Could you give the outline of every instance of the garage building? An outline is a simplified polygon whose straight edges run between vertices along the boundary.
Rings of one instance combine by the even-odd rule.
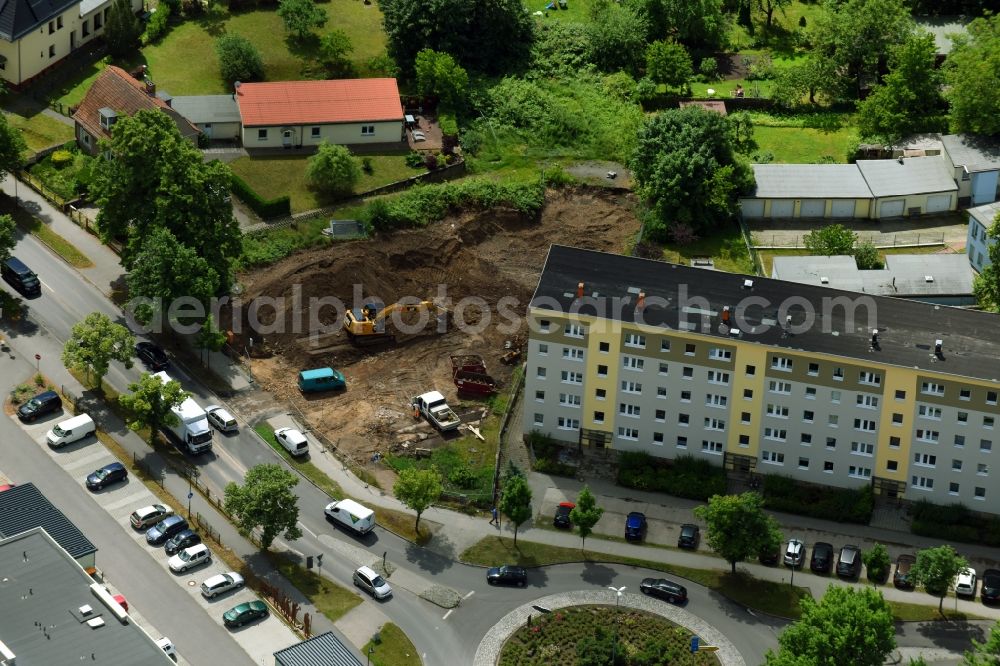
[[[958,187],[952,175],[953,166],[945,156],[877,160],[861,160],[856,163],[874,198],[870,217],[877,219],[918,216],[923,214],[940,213],[957,210]]]
[[[775,218],[869,218],[871,210],[873,195],[857,166],[852,164],[758,164],[753,166],[756,183],[755,191],[749,196],[740,199],[743,216],[748,219]]]

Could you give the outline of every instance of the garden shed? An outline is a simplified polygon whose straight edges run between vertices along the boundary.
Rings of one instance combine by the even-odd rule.
[[[740,199],[743,217],[750,219],[813,218],[867,218],[870,214],[872,194],[856,165],[818,164],[755,164],[753,168],[756,184],[754,193]]]
[[[857,161],[857,166],[874,199],[870,217],[877,219],[900,217],[912,217],[930,213],[939,213],[957,210],[958,187],[952,175],[952,167],[948,157],[939,156]]]
[[[233,95],[201,95],[199,96],[181,96],[172,98],[172,106],[203,133],[208,140],[238,141],[241,133],[240,115],[238,106]]]

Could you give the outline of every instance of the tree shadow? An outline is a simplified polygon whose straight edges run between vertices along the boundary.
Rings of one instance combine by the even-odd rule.
[[[319,56],[320,42],[320,37],[314,33],[311,32],[301,36],[291,33],[285,36],[284,42],[290,54],[301,59],[308,60],[314,60]]]
[[[614,569],[605,565],[590,561],[584,562],[584,569],[580,576],[582,580],[593,585],[606,586],[610,585],[618,575]]]
[[[453,557],[437,552],[431,550],[412,543],[408,543],[405,550],[407,561],[415,565],[423,571],[432,574],[438,574],[454,565]],[[436,547],[441,546],[446,541],[441,535],[437,535],[434,540]],[[454,545],[449,542],[444,547],[445,551],[454,553]]]
[[[209,35],[216,39],[226,33],[226,22],[229,17],[240,12],[237,10],[230,10],[228,14],[223,11],[221,7],[213,4],[208,10],[197,19],[197,24]]]

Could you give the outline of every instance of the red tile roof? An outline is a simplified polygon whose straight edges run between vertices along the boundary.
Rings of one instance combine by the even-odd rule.
[[[243,126],[268,126],[390,121],[403,121],[403,112],[396,80],[391,78],[366,79],[242,83],[236,93]]]
[[[101,127],[99,110],[106,107],[112,109],[121,116],[130,116],[143,109],[159,109],[167,113],[177,124],[183,136],[187,137],[198,134],[199,130],[163,101],[147,92],[145,83],[134,78],[121,68],[114,66],[108,66],[91,85],[73,117],[90,135],[98,139],[111,137],[110,132]]]

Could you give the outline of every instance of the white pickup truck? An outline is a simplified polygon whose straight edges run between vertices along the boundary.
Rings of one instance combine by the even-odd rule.
[[[456,430],[461,424],[461,420],[448,405],[443,395],[437,391],[430,391],[413,398],[411,404],[416,413],[422,415],[436,428],[442,432]]]

